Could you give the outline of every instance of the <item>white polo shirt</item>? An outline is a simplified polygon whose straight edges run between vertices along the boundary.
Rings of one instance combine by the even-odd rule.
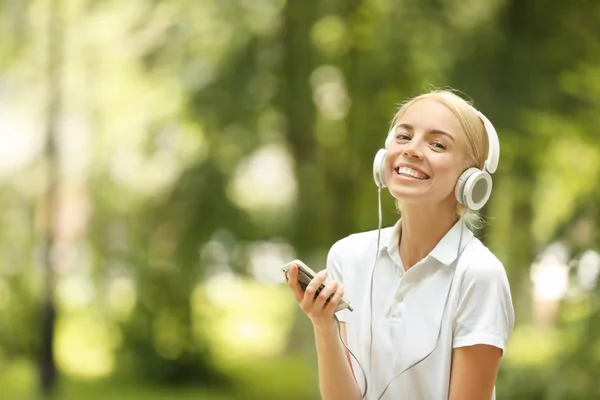
[[[344,297],[350,301],[355,311],[343,310],[337,313],[339,320],[346,323],[348,346],[360,361],[367,374],[368,390],[367,399],[376,400],[392,380],[382,399],[439,400],[448,399],[452,348],[480,344],[492,345],[503,350],[514,324],[514,313],[508,280],[503,265],[473,234],[466,226],[462,230],[461,254],[456,264],[457,251],[461,234],[461,220],[455,224],[428,255],[407,271],[403,268],[398,247],[400,224],[399,220],[394,227],[385,228],[381,230],[379,257],[373,278],[372,361],[369,360],[370,334],[369,318],[370,278],[376,254],[377,230],[351,235],[336,242],[329,251],[327,263],[330,279],[335,279],[344,284]],[[360,367],[352,357],[352,366],[356,380],[362,392],[364,384]]]

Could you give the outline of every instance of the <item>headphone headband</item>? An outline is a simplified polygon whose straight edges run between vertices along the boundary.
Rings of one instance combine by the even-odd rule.
[[[393,124],[389,131],[385,141],[385,149],[388,149],[394,139],[395,127]]]
[[[484,169],[491,174],[495,172],[498,166],[500,154],[500,149],[498,136],[496,131],[490,120],[482,113],[475,109],[479,117],[482,121],[484,125],[484,129],[487,133],[489,146],[488,149],[488,155],[486,160],[484,164]]]

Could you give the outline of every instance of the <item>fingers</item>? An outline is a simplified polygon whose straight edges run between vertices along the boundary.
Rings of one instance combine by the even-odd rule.
[[[298,268],[294,263],[289,270],[287,276],[288,274],[287,284],[291,289],[297,302],[301,302],[304,297],[304,291],[300,285],[298,281]]]
[[[333,281],[326,284],[325,288],[318,294],[314,301],[313,309],[320,310],[324,308],[328,304],[327,301],[335,292],[337,289],[339,284],[337,281]]]
[[[315,299],[316,294],[318,289],[325,280],[327,276],[327,271],[323,270],[316,274],[316,276],[311,280],[304,293],[303,304],[303,309],[306,307],[312,308],[312,305]]]
[[[337,289],[330,300],[325,306],[324,311],[326,312],[330,312],[328,311],[334,312],[342,298],[344,293],[344,288],[342,284],[337,285]]]
[[[320,271],[310,282],[304,291],[302,286],[298,281],[298,267],[294,263],[288,271],[287,278],[287,282],[302,310],[313,320],[318,319],[327,315],[331,316],[337,306],[343,295],[343,286],[335,280],[324,284],[327,277],[327,270]],[[320,290],[322,284],[324,287]]]

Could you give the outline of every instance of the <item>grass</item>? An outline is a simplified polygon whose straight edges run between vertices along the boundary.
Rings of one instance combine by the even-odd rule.
[[[307,400],[318,399],[318,387],[315,380],[315,372],[306,363],[304,356],[299,355],[268,362],[255,362],[250,365],[239,365],[226,372],[235,379],[235,387],[216,389],[194,386],[163,386],[144,381],[96,380],[80,380],[62,375],[50,400],[201,400],[281,400]],[[0,369],[0,400],[47,400],[38,394],[37,372],[33,363],[24,361],[13,363],[9,369]]]
[[[201,388],[186,388],[153,386],[148,384],[120,383],[108,381],[86,381],[62,380],[51,400],[106,400],[110,399],[121,400],[169,400],[173,399],[182,400],[242,400],[238,395],[222,393]],[[30,387],[24,390],[16,390],[6,393],[4,389],[0,393],[0,400],[40,400],[44,398],[37,393],[37,388]]]

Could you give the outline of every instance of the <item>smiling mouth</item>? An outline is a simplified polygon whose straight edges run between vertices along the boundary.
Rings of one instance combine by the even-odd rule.
[[[405,167],[399,167],[395,169],[396,173],[401,176],[419,180],[425,180],[429,179],[429,176],[420,172],[417,171],[411,168]]]

